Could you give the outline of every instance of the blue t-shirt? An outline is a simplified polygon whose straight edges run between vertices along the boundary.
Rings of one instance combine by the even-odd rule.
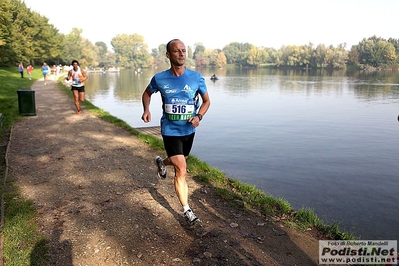
[[[195,116],[200,105],[198,94],[203,95],[207,92],[205,81],[201,74],[187,68],[182,76],[173,76],[170,70],[171,69],[155,74],[150,82],[149,87],[151,94],[159,91],[161,94],[163,106],[163,114],[161,118],[161,134],[168,136],[184,136],[195,132],[195,128],[187,120],[193,116]]]
[[[49,67],[47,66],[43,66],[42,69],[44,75],[48,74],[49,72]]]

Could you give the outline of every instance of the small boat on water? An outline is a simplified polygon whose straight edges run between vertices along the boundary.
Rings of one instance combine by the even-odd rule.
[[[214,74],[209,78],[214,81],[218,80],[218,77]]]

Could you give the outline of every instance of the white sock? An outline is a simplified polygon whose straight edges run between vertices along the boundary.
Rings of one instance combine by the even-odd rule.
[[[187,206],[183,206],[183,213],[184,213],[188,210],[190,209],[189,205],[185,205]]]

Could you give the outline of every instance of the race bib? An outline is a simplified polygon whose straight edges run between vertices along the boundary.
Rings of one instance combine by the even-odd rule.
[[[81,82],[79,78],[74,78],[72,84],[72,85],[77,86],[81,86]]]
[[[187,120],[192,117],[194,110],[194,105],[190,104],[165,104],[165,108],[166,118],[169,120],[175,121],[180,120]]]

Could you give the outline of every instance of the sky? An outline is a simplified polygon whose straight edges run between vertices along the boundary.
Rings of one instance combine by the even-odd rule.
[[[194,46],[199,43],[203,45],[208,49],[221,49],[232,42],[249,43],[259,47],[272,47],[278,49],[285,45],[307,45],[312,42],[314,46],[321,44],[337,46],[345,42],[348,50],[365,38],[375,36],[386,39],[391,38],[399,39],[399,0],[276,0],[270,1],[255,0],[233,1],[203,0],[199,1],[138,0],[112,0],[108,1],[88,0],[70,0],[62,2],[57,2],[45,0],[22,0],[32,10],[48,18],[50,24],[54,25],[60,33],[69,34],[73,28],[82,29],[82,36],[93,43],[104,42],[112,51],[111,40],[119,34],[138,34],[144,37],[144,41],[150,50],[175,38],[182,40],[186,46]]]

